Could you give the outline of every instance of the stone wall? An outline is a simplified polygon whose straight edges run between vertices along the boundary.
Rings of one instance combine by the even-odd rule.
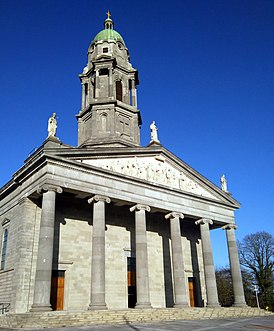
[[[68,310],[79,309],[87,309],[90,301],[91,267],[92,239],[92,216],[93,206],[84,201],[75,202],[65,200],[57,202],[58,209],[55,233],[54,269],[65,270],[65,298],[64,309]],[[106,206],[106,304],[109,309],[124,309],[128,308],[127,257],[135,257],[135,215],[129,211],[129,206],[116,206],[112,204]],[[150,296],[152,306],[156,308],[173,307],[173,292],[171,248],[169,229],[169,223],[162,213],[147,213],[147,230]],[[202,270],[202,256],[198,233],[199,228],[189,220],[182,227],[182,240],[186,277],[186,287],[188,288],[187,277],[196,277],[197,283],[202,283],[198,288],[198,303],[200,307],[205,298],[204,287],[204,281]]]

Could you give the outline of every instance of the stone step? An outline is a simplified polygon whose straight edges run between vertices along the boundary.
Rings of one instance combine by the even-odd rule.
[[[274,315],[274,313],[268,312],[264,310],[256,308],[192,308],[178,309],[174,308],[158,309],[139,309],[117,310],[91,311],[65,311],[37,312],[18,314],[8,313],[0,316],[0,327],[13,328],[49,328],[54,327],[77,326],[107,324],[119,324],[156,321],[183,320],[208,319],[249,317]]]

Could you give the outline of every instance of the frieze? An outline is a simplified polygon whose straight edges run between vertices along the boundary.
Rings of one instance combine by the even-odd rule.
[[[157,156],[155,157],[137,157],[131,158],[109,159],[95,159],[83,160],[83,162],[92,165],[114,172],[130,176],[158,184],[163,185],[209,198],[216,199],[213,195],[192,180],[183,172],[173,167],[168,163],[166,162],[165,157]]]

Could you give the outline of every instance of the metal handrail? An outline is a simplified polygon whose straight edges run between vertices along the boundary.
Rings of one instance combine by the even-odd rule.
[[[3,314],[9,311],[10,303],[0,303],[0,310],[2,314]]]

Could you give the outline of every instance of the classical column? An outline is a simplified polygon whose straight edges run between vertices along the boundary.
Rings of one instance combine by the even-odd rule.
[[[189,307],[186,286],[183,257],[181,235],[180,222],[180,218],[183,219],[184,215],[180,213],[172,212],[164,216],[166,219],[170,219],[170,232],[171,236],[172,256],[173,275],[174,285],[174,307],[177,308]]]
[[[113,98],[114,94],[113,93],[113,75],[112,68],[113,67],[109,68],[109,97],[112,98]]]
[[[107,309],[105,298],[105,203],[110,203],[110,198],[104,196],[96,195],[94,197],[88,200],[89,204],[93,203],[93,224],[92,247],[91,274],[91,286],[90,303],[88,309],[91,310],[98,310]]]
[[[99,84],[99,69],[96,69],[95,72],[96,73],[95,80],[95,99],[98,98],[99,98],[99,89],[100,91]]]
[[[86,105],[86,97],[85,88],[85,84],[83,81],[81,85],[82,85],[82,110],[85,109]]]
[[[207,293],[207,307],[216,307],[220,306],[218,300],[218,296],[216,280],[211,243],[210,237],[209,224],[213,224],[213,221],[208,219],[202,219],[195,222],[196,225],[200,225],[201,240],[202,244],[203,258],[205,278],[205,281]]]
[[[51,284],[52,270],[53,248],[54,233],[55,211],[55,207],[56,193],[62,193],[62,188],[49,185],[45,185],[38,189],[38,193],[43,194],[42,205],[40,229],[37,258],[36,271],[35,283],[34,288],[34,297],[32,306],[31,311],[48,311],[52,310],[50,302]]]
[[[239,307],[243,307],[247,306],[246,303],[244,293],[242,278],[239,260],[238,251],[235,234],[235,229],[237,229],[237,225],[232,223],[233,224],[228,224],[222,227],[222,229],[226,230],[227,243],[229,256],[230,266],[231,271],[233,288],[234,296],[234,306]]]
[[[137,95],[136,90],[135,79],[132,79],[131,82],[131,88],[132,92],[131,90],[132,96],[132,105],[133,107],[137,107]]]
[[[151,207],[138,204],[130,208],[131,212],[135,211],[135,224],[136,246],[136,271],[137,293],[137,302],[135,308],[151,308],[149,288],[148,258],[147,246],[146,223],[146,211],[149,212]]]

